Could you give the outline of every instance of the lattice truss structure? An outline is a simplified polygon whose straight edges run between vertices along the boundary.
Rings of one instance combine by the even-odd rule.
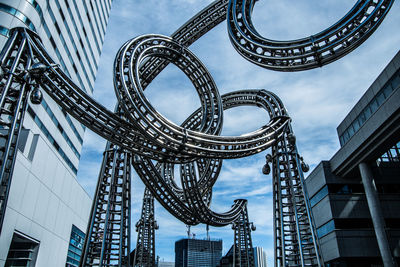
[[[122,266],[126,266],[129,264],[130,244],[130,224],[131,200],[130,196],[131,184],[131,172],[132,158],[131,153],[108,141],[107,143],[99,176],[87,231],[88,234],[85,240],[83,251],[82,262],[88,263],[88,265],[113,266],[117,262]]]
[[[143,199],[143,204],[142,209],[141,216],[139,220],[136,224],[136,230],[138,233],[136,246],[134,256],[133,266],[141,267],[150,266],[156,266],[155,247],[155,230],[159,229],[156,219],[155,221],[154,208],[154,198],[149,189],[145,188]]]
[[[251,231],[257,230],[253,223],[250,223],[249,220],[247,208],[246,204],[241,214],[237,220],[232,224],[232,228],[234,231],[233,259],[233,266],[238,267],[254,267],[255,265],[254,253],[251,236]]]
[[[272,154],[266,157],[267,162],[265,167],[268,169],[268,164],[272,163],[273,181],[273,194],[274,244],[275,248],[274,255],[277,266],[316,266],[322,264],[319,257],[316,257],[319,246],[315,229],[307,193],[304,183],[303,171],[307,172],[309,168],[304,162],[302,157],[298,154],[296,146],[296,139],[289,124],[285,131],[285,137],[278,141],[272,148]]]
[[[37,34],[27,29],[17,28],[10,32],[10,36],[0,55],[0,176],[0,228],[3,223],[16,155],[18,140],[29,99],[32,105],[40,103],[42,91],[46,92],[56,103],[86,127],[108,140],[100,173],[90,218],[81,266],[125,266],[129,263],[130,239],[130,174],[132,165],[153,196],[169,212],[187,225],[203,223],[214,226],[224,226],[237,221],[245,207],[246,200],[236,200],[229,211],[220,214],[210,210],[213,186],[221,169],[223,159],[249,156],[273,148],[263,172],[268,173],[271,162],[274,188],[275,266],[323,266],[303,180],[302,161],[297,151],[288,113],[281,101],[274,93],[260,89],[235,91],[221,96],[211,76],[204,65],[187,47],[218,24],[227,19],[229,36],[234,47],[246,59],[264,68],[281,71],[292,71],[305,70],[325,65],[351,52],[369,37],[379,25],[389,10],[394,0],[359,0],[349,13],[331,27],[313,36],[293,41],[277,41],[266,39],[257,33],[250,19],[255,1],[231,0],[217,0],[193,17],[170,37],[159,35],[143,35],[128,41],[120,48],[114,63],[114,83],[118,104],[114,112],[108,110],[89,96],[70,79],[49,56]],[[142,92],[169,63],[174,64],[184,72],[192,82],[199,95],[202,106],[197,110],[180,126],[173,124],[154,109]],[[220,136],[224,110],[245,105],[256,106],[266,110],[270,120],[260,129],[245,135],[236,137]],[[154,253],[154,235],[150,232],[144,233],[139,231],[139,246],[146,240],[151,240],[146,253]],[[181,187],[177,186],[174,175],[174,164],[180,164]],[[145,194],[144,201],[149,200],[149,194]]]

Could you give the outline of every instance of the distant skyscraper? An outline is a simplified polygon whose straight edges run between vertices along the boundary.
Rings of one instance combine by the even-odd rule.
[[[253,248],[254,253],[255,267],[267,267],[267,259],[266,252],[260,247],[257,247]],[[221,258],[220,262],[219,267],[234,267],[234,258],[233,260],[234,252],[234,247],[232,246],[226,254],[226,255]]]
[[[199,266],[206,267],[214,267],[218,265],[220,260],[222,256],[222,240],[209,240],[187,239],[181,239],[175,243],[175,267],[195,267]]]
[[[254,253],[255,263],[255,267],[267,267],[267,257],[266,253],[263,249],[262,247],[254,247]]]
[[[159,261],[157,267],[175,267],[175,263],[173,262],[171,262]]]
[[[68,266],[77,266],[81,250],[81,243],[86,227],[92,200],[79,184],[76,179],[85,128],[57,105],[45,92],[42,103],[38,105],[29,104],[23,125],[23,129],[18,147],[19,151],[16,161],[0,239],[0,266],[27,266],[27,262],[37,266],[65,266],[68,252]],[[0,0],[0,49],[4,46],[13,27],[25,27],[38,33],[45,47],[54,60],[59,63],[61,69],[82,89],[91,95],[92,93],[110,11],[112,0]],[[0,137],[0,147],[4,143]]]

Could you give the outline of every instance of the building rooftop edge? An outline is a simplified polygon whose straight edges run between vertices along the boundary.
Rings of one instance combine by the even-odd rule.
[[[380,82],[381,77],[385,75],[385,71],[389,68],[392,63],[396,61],[400,61],[400,51],[399,49],[390,61],[382,70],[376,78],[352,108],[339,124],[336,129],[338,137],[342,134],[347,127],[349,125],[346,125],[346,121],[350,120],[351,121],[350,117],[354,116],[355,114],[358,110],[363,101],[368,98],[368,96],[373,90],[374,87],[378,85],[379,88],[384,85],[379,85],[379,80]]]

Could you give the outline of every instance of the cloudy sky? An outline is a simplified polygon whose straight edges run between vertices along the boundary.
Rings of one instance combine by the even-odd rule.
[[[229,42],[225,21],[189,47],[203,62],[213,77],[221,94],[236,90],[258,88],[270,90],[280,97],[291,115],[300,153],[312,169],[322,160],[329,160],[340,147],[335,129],[400,47],[400,4],[397,0],[380,27],[363,45],[342,59],[324,67],[304,72],[286,73],[274,72],[253,65],[238,55]],[[114,0],[95,86],[94,98],[111,110],[117,101],[113,87],[113,62],[117,51],[124,42],[139,35],[153,33],[170,35],[190,18],[213,1],[209,0],[173,0],[169,1],[149,0]],[[258,228],[253,234],[253,245],[263,247],[267,252],[269,266],[273,265],[272,203],[271,178],[261,173],[266,151],[253,157],[225,161],[219,178],[214,188],[212,210],[226,212],[237,198],[248,198],[249,217]],[[253,22],[258,31],[267,38],[278,40],[296,39],[312,35],[333,24],[349,11],[356,1],[342,0],[311,1],[307,0],[262,0],[257,2],[253,14]],[[173,122],[179,124],[200,105],[196,91],[184,74],[174,66],[168,66],[146,90],[146,95],[156,109]],[[87,130],[79,168],[78,178],[90,195],[93,195],[106,141]],[[156,233],[156,254],[166,261],[174,261],[174,244],[176,240],[186,237],[186,227],[156,203],[156,215],[160,228]],[[257,129],[268,122],[267,112],[251,107],[243,107],[225,111],[223,135],[238,135]],[[132,227],[139,218],[144,187],[136,173],[133,177],[132,199]],[[233,230],[228,226],[223,228],[210,227],[211,238],[223,240],[225,254],[233,242]],[[191,228],[198,238],[204,238],[206,233],[204,224]],[[136,243],[136,232],[132,231],[132,250]]]

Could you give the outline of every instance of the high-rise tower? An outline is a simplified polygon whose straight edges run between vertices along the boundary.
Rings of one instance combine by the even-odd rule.
[[[27,112],[25,116],[10,187],[0,185],[0,267],[6,264],[24,264],[28,262],[36,262],[36,266],[64,266],[67,260],[68,267],[78,265],[82,245],[91,204],[91,199],[79,184],[76,179],[85,128],[63,110],[49,97],[44,92],[43,101],[39,104],[28,103]],[[68,74],[77,85],[91,95],[92,93],[108,20],[113,0],[74,0],[70,1],[58,0],[0,0],[0,49],[9,38],[11,29],[15,27],[24,27],[37,33],[49,53],[64,72]],[[0,135],[0,147],[4,146],[6,140]]]
[[[218,265],[220,260],[222,256],[222,240],[211,240],[189,239],[182,239],[175,242],[175,266],[184,267],[195,266],[214,267]]]

